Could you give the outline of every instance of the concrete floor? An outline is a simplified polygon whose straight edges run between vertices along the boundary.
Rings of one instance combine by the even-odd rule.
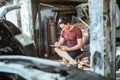
[[[49,58],[50,60],[54,60],[58,62],[62,63],[62,58],[60,57],[56,54],[53,55],[55,56],[50,56]],[[79,66],[77,66],[74,68],[85,70],[90,70],[90,68],[85,66],[77,65]]]

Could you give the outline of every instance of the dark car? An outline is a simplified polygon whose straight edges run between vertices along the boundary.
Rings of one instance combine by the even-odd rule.
[[[22,32],[19,28],[12,23],[12,22],[5,19],[5,16],[9,11],[17,9],[19,9],[22,7],[19,5],[8,5],[10,6],[5,6],[1,8],[0,9],[0,55],[22,55],[31,56],[35,56],[33,57],[37,56],[35,46],[33,42],[28,36],[23,33]]]

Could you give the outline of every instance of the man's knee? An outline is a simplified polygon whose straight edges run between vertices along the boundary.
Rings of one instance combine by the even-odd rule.
[[[54,48],[54,51],[57,52],[59,50],[56,48]]]
[[[61,51],[59,48],[54,48],[54,51],[57,53]]]

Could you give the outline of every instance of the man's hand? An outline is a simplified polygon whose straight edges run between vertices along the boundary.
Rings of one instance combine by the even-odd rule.
[[[60,46],[59,42],[55,42],[54,46],[55,45],[56,46]]]
[[[61,49],[65,51],[70,51],[70,48],[66,46],[61,46]]]
[[[49,46],[56,48],[60,48],[60,46],[52,45]]]
[[[52,47],[61,48],[60,44],[57,42],[56,41],[54,45],[49,45]]]

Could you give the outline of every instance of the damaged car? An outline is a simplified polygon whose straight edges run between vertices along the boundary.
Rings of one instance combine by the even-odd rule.
[[[0,80],[97,80],[95,79],[100,80],[107,80],[106,78],[102,76],[91,71],[86,71],[78,69],[67,67],[62,65],[58,62],[50,60],[39,58],[24,56],[11,56],[13,55],[9,56],[9,55],[7,56],[0,56]]]

